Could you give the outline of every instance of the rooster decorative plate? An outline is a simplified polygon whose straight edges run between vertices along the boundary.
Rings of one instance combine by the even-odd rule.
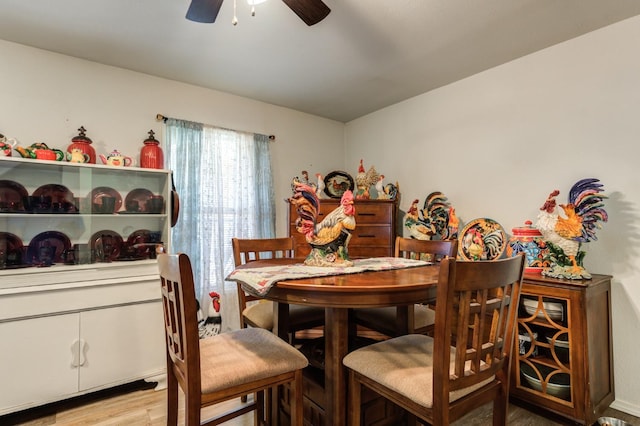
[[[355,186],[352,176],[345,172],[339,171],[333,171],[325,176],[324,180],[325,186],[324,191],[329,197],[334,198],[341,198],[344,192],[348,190],[353,191]]]
[[[471,261],[484,260],[496,260],[500,258],[506,249],[507,241],[506,234],[501,225],[492,219],[484,218],[479,218],[469,222],[462,230],[459,237],[459,242],[458,257],[463,260]]]

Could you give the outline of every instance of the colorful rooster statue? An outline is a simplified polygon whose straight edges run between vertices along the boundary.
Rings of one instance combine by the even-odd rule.
[[[440,192],[432,192],[425,200],[422,211],[417,209],[418,199],[414,200],[410,208],[405,217],[404,224],[413,238],[426,240],[431,239],[436,239],[445,240],[457,238],[458,228],[459,221],[455,214],[455,209],[449,204],[446,196]]]
[[[583,243],[597,240],[595,233],[601,226],[600,222],[607,222],[608,216],[604,208],[603,200],[607,198],[602,192],[602,186],[596,178],[587,178],[579,181],[571,188],[566,205],[560,204],[564,216],[557,213],[555,197],[559,195],[558,189],[551,192],[538,214],[536,226],[541,233],[543,239],[549,247],[551,268],[542,271],[543,275],[557,278],[580,279],[590,279],[591,275],[583,268],[583,261],[585,252],[580,250]]]
[[[349,190],[343,193],[339,206],[327,215],[321,222],[317,222],[320,203],[314,188],[298,181],[294,195],[290,198],[290,202],[297,207],[298,218],[296,222],[296,230],[305,235],[306,240],[313,248],[304,263],[310,266],[351,266],[352,263],[349,259],[347,246],[351,236],[350,231],[356,228],[353,193]]]
[[[423,219],[418,208],[419,199],[415,199],[412,203],[404,218],[404,225],[408,230],[411,237],[416,239],[425,240],[431,239],[435,232]]]
[[[207,303],[207,317],[205,318],[201,309],[197,301],[198,307],[197,315],[199,334],[200,339],[214,336],[220,333],[221,329],[220,300],[220,295],[213,291],[208,294],[211,299],[210,303]]]
[[[379,175],[374,166],[371,166],[368,171],[365,172],[365,169],[363,164],[363,160],[361,158],[355,181],[356,185],[356,199],[370,199],[370,188],[377,183],[379,179]]]
[[[394,200],[398,197],[399,191],[399,182],[398,184],[397,180],[395,184],[391,183],[384,185],[383,189],[385,194],[385,198],[388,199]]]

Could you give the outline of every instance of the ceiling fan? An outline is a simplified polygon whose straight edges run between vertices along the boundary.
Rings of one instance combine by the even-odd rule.
[[[282,0],[285,4],[297,14],[309,27],[323,20],[331,11],[329,7],[321,0]],[[192,0],[186,15],[187,20],[204,23],[214,23],[223,2],[223,0]]]

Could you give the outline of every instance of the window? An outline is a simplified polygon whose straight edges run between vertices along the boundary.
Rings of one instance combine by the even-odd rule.
[[[267,238],[275,236],[275,206],[269,149],[269,140],[267,136],[236,131],[175,119],[166,119],[167,164],[173,172],[176,189],[180,197],[180,217],[172,232],[172,253],[183,252],[189,255],[193,265],[196,282],[196,293],[202,301],[211,290],[221,294],[221,313],[223,321],[223,329],[238,329],[238,322],[236,284],[232,282],[225,282],[224,278],[234,269],[231,238]]]

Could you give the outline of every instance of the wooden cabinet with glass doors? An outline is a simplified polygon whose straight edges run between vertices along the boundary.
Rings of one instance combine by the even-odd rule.
[[[518,333],[512,366],[512,372],[510,396],[570,419],[580,424],[592,425],[614,399],[613,362],[611,324],[611,276],[596,275],[590,280],[562,280],[526,274],[524,280],[519,308]]]

